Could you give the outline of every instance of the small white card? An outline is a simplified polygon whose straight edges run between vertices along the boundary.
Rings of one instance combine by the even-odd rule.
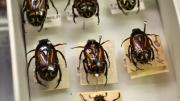
[[[52,27],[61,26],[61,15],[60,14],[56,15],[58,14],[55,14],[51,15],[47,15],[46,19],[44,23],[44,28],[48,28]]]
[[[69,9],[66,10],[66,15],[67,21],[73,21],[73,15],[71,10]]]
[[[121,10],[119,8],[117,4],[117,2],[114,2],[110,4],[111,15],[112,14],[123,14]],[[145,10],[145,6],[143,0],[140,0],[140,11]],[[134,9],[127,11],[129,10],[123,10],[128,13],[135,12],[138,10],[137,4],[136,7]]]

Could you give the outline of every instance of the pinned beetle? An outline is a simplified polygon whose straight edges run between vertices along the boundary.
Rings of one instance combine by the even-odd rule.
[[[107,91],[105,94],[106,95],[97,95],[94,97],[93,97],[89,95],[89,98],[92,99],[94,100],[92,101],[108,101],[110,100],[106,100],[107,95]],[[118,97],[112,100],[113,101],[117,101],[120,97],[120,93],[118,93]],[[85,99],[85,97],[81,94],[79,95],[82,97],[83,101],[87,101],[89,100]]]
[[[23,7],[23,17],[25,12],[26,12],[26,16],[28,21],[32,26],[37,26],[37,27],[41,26],[40,27],[39,31],[41,31],[43,27],[47,14],[47,10],[49,9],[49,3],[48,5],[49,1],[47,0],[24,0]],[[58,11],[55,6],[52,0],[50,0],[50,1],[52,5],[56,11],[57,15],[58,13]]]
[[[116,0],[119,8],[126,16],[127,14],[128,13],[123,10],[130,10],[134,9],[137,4],[138,9],[137,12],[137,14],[140,10],[140,0]]]
[[[36,81],[37,79],[37,83],[39,83],[41,85],[46,87],[46,86],[41,80],[47,81],[51,81],[55,79],[59,73],[57,84],[55,88],[57,88],[59,85],[61,81],[62,76],[61,69],[59,64],[59,60],[57,54],[58,52],[61,55],[64,61],[66,66],[64,67],[67,67],[66,61],[64,55],[60,51],[55,49],[55,47],[62,45],[64,45],[65,44],[60,44],[52,45],[52,43],[47,39],[43,39],[41,40],[40,40],[38,45],[37,45],[36,49],[30,50],[27,54],[31,53],[31,52],[35,51],[35,55],[32,57],[31,58],[28,63],[27,71],[28,79],[29,77],[29,67],[31,62],[35,57],[35,72],[34,70]]]
[[[101,43],[101,41],[102,35],[99,39],[99,42],[96,42],[98,41],[91,39],[93,40],[88,40],[85,46],[78,46],[73,48],[83,48],[83,49],[80,54],[79,59],[79,63],[78,70],[80,69],[80,65],[81,61],[82,53],[84,53],[83,65],[85,73],[86,73],[86,79],[88,84],[89,84],[88,75],[89,74],[96,76],[94,77],[99,77],[103,73],[106,78],[105,86],[107,83],[108,67],[110,67],[110,63],[108,54],[105,49],[104,49],[102,45],[110,40],[105,41]],[[108,59],[108,64],[107,62]]]
[[[121,46],[122,46],[124,42],[130,39],[130,44],[128,48],[128,57],[130,60],[130,62],[132,62],[136,68],[136,70],[144,70],[136,65],[138,64],[136,63],[145,64],[150,64],[149,62],[153,61],[155,58],[155,54],[153,48],[158,52],[157,48],[154,45],[152,41],[149,37],[151,35],[158,36],[154,34],[147,34],[145,33],[146,27],[146,21],[144,24],[144,31],[141,31],[139,28],[135,29],[132,30],[131,36],[123,41]]]
[[[99,5],[97,0],[74,0],[74,3],[72,7],[73,19],[74,23],[76,23],[75,18],[79,16],[75,13],[75,9],[76,9],[78,13],[81,17],[88,18],[93,17],[91,16],[96,15],[98,18],[98,25],[100,21],[99,16]],[[70,0],[69,0],[66,6],[65,11],[67,8],[70,4]]]

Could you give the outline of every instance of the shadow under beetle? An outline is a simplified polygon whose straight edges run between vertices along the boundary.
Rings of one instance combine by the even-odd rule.
[[[26,11],[26,16],[28,21],[32,26],[36,26],[39,27],[40,25],[40,29],[38,31],[40,32],[42,29],[44,25],[45,20],[47,15],[47,11],[49,8],[49,0],[24,0],[23,7],[23,20],[24,18],[24,14]],[[52,5],[56,11],[57,15],[58,15],[58,11],[54,4],[52,0],[50,0],[50,1]]]
[[[92,101],[109,101],[105,99],[107,97],[107,93],[106,91],[105,96],[103,95],[97,95],[94,97],[93,97],[89,95],[89,98],[92,99],[94,100]],[[113,101],[117,101],[120,97],[120,93],[118,93],[118,97],[112,100]],[[79,95],[82,97],[83,101],[87,101],[89,100],[85,99],[85,97],[81,94]]]
[[[74,23],[76,23],[75,18],[79,16],[75,13],[75,9],[76,9],[78,13],[81,17],[88,18],[93,17],[91,16],[96,15],[98,18],[98,25],[100,21],[99,14],[99,5],[97,0],[74,0],[73,6],[72,7],[73,19]],[[69,0],[66,6],[65,11],[67,8],[70,4],[70,0]]]
[[[76,48],[83,48],[83,49],[80,54],[79,59],[79,63],[78,70],[80,70],[80,65],[81,61],[82,53],[84,53],[83,65],[86,75],[86,79],[88,84],[89,84],[88,75],[89,74],[96,76],[94,77],[98,77],[102,74],[104,74],[106,78],[105,86],[107,83],[108,67],[110,67],[110,62],[108,54],[105,49],[104,49],[102,45],[107,42],[109,41],[109,40],[102,42],[101,43],[102,36],[100,36],[99,41],[98,43],[97,41],[92,39],[93,40],[88,40],[85,46],[78,46],[73,48],[73,49]],[[108,64],[107,62],[108,59]]]
[[[150,64],[149,62],[153,61],[155,58],[155,54],[153,48],[155,49],[158,54],[158,51],[156,47],[154,45],[152,41],[148,36],[152,35],[157,36],[159,35],[151,34],[146,34],[145,29],[146,31],[146,20],[144,23],[144,31],[141,31],[139,28],[133,29],[130,37],[125,39],[122,43],[121,46],[122,46],[124,42],[130,39],[130,45],[128,47],[128,57],[130,60],[130,62],[132,62],[136,68],[136,70],[144,70],[136,65],[138,64],[136,63],[145,64]]]
[[[35,72],[34,70],[36,81],[37,79],[37,83],[41,85],[46,87],[46,85],[42,83],[42,80],[41,82],[40,78],[45,81],[51,81],[56,78],[59,73],[59,79],[58,77],[57,85],[54,87],[56,88],[58,87],[60,83],[62,78],[62,74],[61,69],[59,64],[59,60],[57,54],[58,52],[61,55],[65,63],[65,67],[67,67],[66,59],[65,58],[61,51],[55,49],[55,47],[62,45],[65,45],[63,44],[58,44],[54,45],[47,39],[43,39],[41,40],[40,40],[38,45],[37,45],[36,49],[30,50],[27,54],[31,53],[31,52],[35,51],[35,55],[32,57],[31,58],[28,63],[27,71],[28,79],[29,77],[29,67],[31,62],[35,57]]]
[[[137,12],[137,14],[140,10],[140,0],[116,0],[117,2],[117,4],[119,8],[123,13],[123,14],[127,15],[127,12],[123,11],[126,10],[130,10],[134,9],[137,4],[138,9]]]

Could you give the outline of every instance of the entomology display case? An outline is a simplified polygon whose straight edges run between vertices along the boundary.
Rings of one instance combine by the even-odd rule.
[[[98,88],[98,91],[120,91],[121,96],[123,101],[179,101],[179,96],[180,76],[179,72],[180,70],[179,65],[180,53],[179,40],[180,36],[179,5],[179,0],[143,0],[145,9],[140,11],[137,15],[135,12],[129,12],[127,16],[122,14],[111,14],[111,4],[104,0],[98,0],[100,9],[99,13],[100,21],[99,26],[97,23],[97,18],[93,17],[87,20],[78,20],[75,25],[72,20],[67,20],[67,13],[63,11],[67,2],[66,0],[53,0],[61,16],[61,25],[57,25],[54,27],[46,28],[39,32],[35,30],[31,30],[24,33],[22,20],[21,15],[23,0],[7,0],[8,15],[11,49],[12,67],[13,79],[14,93],[15,101],[47,101],[51,100],[56,101],[64,101],[62,100],[75,101],[79,96],[79,92],[95,92],[96,88]],[[68,63],[69,85],[68,89],[60,90],[56,90],[46,91],[38,89],[34,83],[29,81],[27,77],[27,62],[26,55],[27,51],[35,48],[39,40],[48,38],[53,43],[66,42],[67,46],[63,46],[63,52],[66,57],[67,63]],[[124,39],[130,36],[133,28],[138,28],[143,29],[143,24],[144,20],[147,20],[147,33],[154,33],[159,35],[165,55],[165,57],[167,60],[168,72],[149,76],[131,80],[127,72],[127,68],[124,67],[124,59],[123,61],[124,53],[121,44]],[[90,86],[81,86],[80,84],[79,73],[77,72],[78,60],[79,53],[75,50],[70,49],[73,47],[78,45],[77,44],[89,39],[96,39],[96,41],[101,34],[105,40],[106,39],[111,40],[114,44],[115,55],[113,60],[116,66],[117,70],[118,83],[114,84]],[[50,4],[50,8],[48,11],[50,15],[56,14]]]

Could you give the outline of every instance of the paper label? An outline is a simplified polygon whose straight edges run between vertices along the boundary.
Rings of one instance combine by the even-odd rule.
[[[51,15],[47,15],[46,19],[44,23],[44,28],[48,28],[52,27],[61,26],[61,15],[60,14],[56,15],[58,14],[55,14]]]

